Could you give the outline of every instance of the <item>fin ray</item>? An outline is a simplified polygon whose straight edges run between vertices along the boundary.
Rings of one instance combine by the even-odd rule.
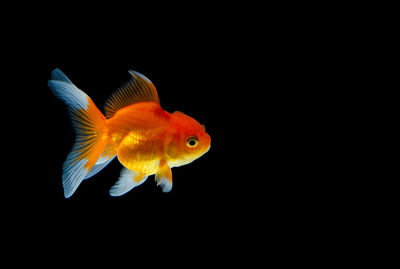
[[[161,187],[164,193],[165,192],[169,192],[171,191],[173,186],[172,177],[172,173],[171,168],[170,168],[165,160],[161,160],[159,166],[159,170],[156,174],[155,179],[157,183],[157,185]]]
[[[52,80],[48,82],[49,87],[57,97],[67,104],[75,131],[76,135],[76,139],[75,144],[72,150],[68,155],[63,167],[63,180],[64,194],[66,198],[70,198],[98,160],[103,152],[108,143],[107,138],[102,135],[105,128],[105,118],[92,101],[85,93],[78,88],[58,69],[52,71]]]
[[[53,70],[51,74],[51,80],[58,81],[73,85],[72,81],[59,69],[58,68],[54,70]]]
[[[114,160],[117,154],[115,149],[110,145],[110,144],[106,146],[103,152],[95,164],[85,177],[84,180],[88,179],[92,177],[98,173]]]
[[[115,197],[124,195],[125,194],[144,183],[147,180],[148,176],[136,172],[128,169],[127,168],[123,168],[121,172],[120,177],[116,184],[110,189],[110,195]]]
[[[85,177],[84,180],[88,179],[92,177],[98,173],[102,170],[115,159],[116,155],[114,157],[110,158],[104,162],[98,163],[95,164]]]
[[[130,105],[135,103],[146,102],[154,102],[159,104],[159,97],[156,89],[154,85],[148,78],[141,74],[137,72],[133,71],[128,71],[132,75],[132,79],[126,83],[108,99],[105,105],[105,110],[107,118],[110,118],[115,115],[116,112],[122,108]]]

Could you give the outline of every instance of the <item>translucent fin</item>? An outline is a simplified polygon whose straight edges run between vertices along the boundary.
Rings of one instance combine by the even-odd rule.
[[[64,194],[66,198],[71,197],[85,177],[96,163],[108,143],[107,138],[103,136],[103,131],[105,127],[105,118],[97,108],[93,102],[84,92],[79,89],[58,69],[52,71],[52,80],[48,82],[50,88],[56,96],[66,103],[69,109],[76,134],[76,141],[71,153],[68,155],[63,167],[63,180]]]
[[[173,185],[171,180],[170,182],[168,178],[160,178],[162,179],[157,179],[158,184],[157,185],[161,187],[163,192],[167,193],[171,191],[172,189],[172,187]]]
[[[88,105],[88,96],[82,91],[75,86],[75,85],[60,81],[56,81],[52,80],[48,83],[50,89],[51,89],[56,96],[68,105],[69,110],[73,112],[78,110],[81,109],[87,109]]]
[[[172,189],[173,184],[172,181],[172,173],[171,168],[170,168],[165,160],[161,160],[159,166],[159,170],[156,175],[155,178],[156,181],[158,186],[159,186],[162,188],[163,192],[170,192]]]
[[[88,173],[85,177],[84,180],[88,179],[92,177],[98,173],[102,170],[109,164],[113,161],[116,156],[116,154],[114,157],[110,158],[109,159],[105,161],[100,163],[96,163]]]
[[[132,171],[126,168],[122,168],[124,169],[121,172],[120,177],[116,184],[112,187],[110,191],[110,195],[115,197],[117,196],[121,196],[127,193],[133,189],[133,188],[137,187],[142,184],[147,180],[148,176],[144,175],[145,174],[140,174],[134,171]]]
[[[58,68],[54,70],[53,69],[51,76],[51,80],[58,81],[73,85],[73,84],[69,78],[59,69]]]
[[[88,179],[92,177],[98,173],[103,169],[115,158],[117,153],[116,151],[111,144],[110,144],[106,146],[103,152],[95,164],[89,172],[84,179],[84,180]]]
[[[90,170],[86,167],[88,160],[86,159],[79,159],[78,151],[76,145],[71,152],[67,157],[66,161],[64,162],[62,179],[63,181],[64,194],[66,198],[71,197],[73,193],[74,193],[81,183],[83,179]]]
[[[107,118],[111,118],[116,112],[122,108],[130,105],[135,103],[146,102],[154,102],[159,104],[159,99],[157,91],[155,87],[151,81],[143,75],[137,72],[133,71],[128,71],[132,75],[132,79],[125,84],[109,98],[105,105],[105,110]]]

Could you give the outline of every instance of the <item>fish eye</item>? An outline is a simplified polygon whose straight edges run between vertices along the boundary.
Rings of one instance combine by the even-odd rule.
[[[195,137],[191,136],[193,137],[189,137],[186,143],[189,148],[193,148],[197,146],[198,144],[198,139],[199,138]]]

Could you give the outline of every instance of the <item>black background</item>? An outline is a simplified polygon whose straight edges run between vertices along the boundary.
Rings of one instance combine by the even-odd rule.
[[[318,132],[311,132],[308,115],[320,112],[309,107],[316,99],[319,106],[325,101],[312,91],[319,85],[318,74],[324,74],[320,62],[325,58],[311,59],[308,38],[294,25],[285,28],[284,22],[274,22],[264,29],[261,16],[251,16],[251,21],[240,16],[228,21],[221,19],[215,24],[193,24],[187,29],[181,20],[171,27],[144,29],[148,22],[143,22],[140,27],[110,28],[107,23],[97,24],[51,26],[52,20],[19,36],[18,42],[12,42],[8,51],[12,57],[5,64],[4,83],[12,97],[4,99],[5,147],[11,146],[7,170],[14,171],[4,178],[3,206],[9,231],[22,233],[23,242],[34,244],[43,240],[51,247],[71,243],[83,253],[86,245],[97,245],[112,253],[116,246],[126,243],[157,254],[169,250],[171,245],[179,246],[181,252],[173,254],[171,258],[190,253],[192,245],[205,246],[205,258],[195,260],[211,260],[215,256],[223,260],[241,259],[240,252],[250,248],[255,256],[274,253],[284,255],[290,247],[299,250],[308,237],[332,219],[323,213],[330,207],[320,199],[329,193],[329,187],[326,183],[332,171],[316,169],[317,163],[308,160],[321,156],[308,148],[307,140],[317,140]],[[144,184],[120,198],[109,197],[109,190],[117,180],[122,167],[116,159],[97,175],[81,184],[76,193],[69,200],[64,198],[61,179],[63,162],[74,144],[74,134],[66,106],[52,94],[47,85],[51,71],[58,67],[103,110],[104,103],[111,94],[129,79],[128,69],[138,71],[152,80],[158,90],[162,107],[169,112],[181,111],[193,117],[205,126],[212,139],[212,147],[208,153],[191,164],[173,169],[174,186],[171,193],[162,193],[151,176]],[[261,243],[268,246],[257,248]]]

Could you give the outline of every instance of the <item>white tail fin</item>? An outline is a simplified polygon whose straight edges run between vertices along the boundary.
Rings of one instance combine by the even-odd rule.
[[[52,79],[48,82],[49,87],[57,97],[67,104],[76,133],[76,142],[70,154],[68,155],[63,167],[63,184],[65,197],[68,198],[72,196],[82,181],[94,166],[100,157],[108,143],[108,139],[104,133],[106,119],[93,102],[86,94],[75,86],[59,69],[55,69],[52,73]],[[105,167],[103,166],[97,166],[92,174],[93,175]],[[112,159],[115,156],[107,156]]]

